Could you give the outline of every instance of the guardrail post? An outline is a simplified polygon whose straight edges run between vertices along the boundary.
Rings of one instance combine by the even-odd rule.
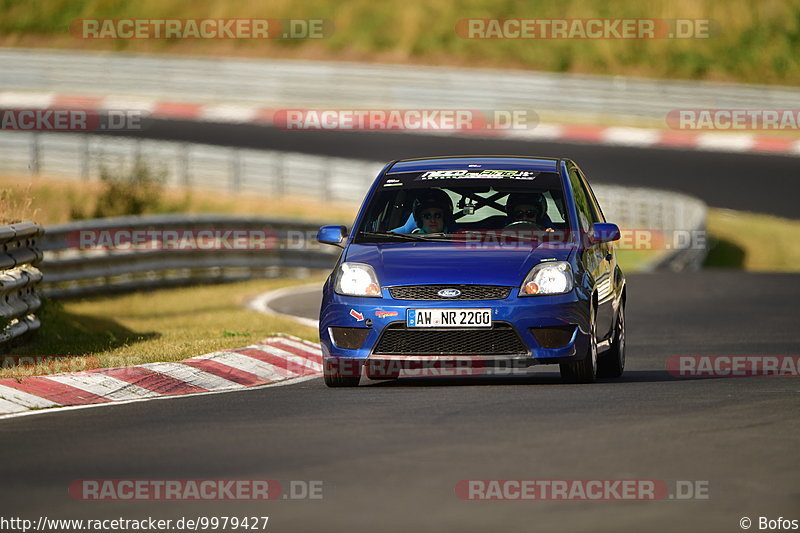
[[[29,157],[30,157],[29,165],[29,169],[32,174],[38,175],[40,171],[40,133],[33,133],[31,138],[30,151]]]

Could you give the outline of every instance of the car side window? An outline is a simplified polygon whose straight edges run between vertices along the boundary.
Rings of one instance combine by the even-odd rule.
[[[579,223],[582,231],[588,232],[596,217],[596,213],[594,213],[588,196],[585,189],[582,184],[579,176],[575,168],[569,170],[569,177],[575,200]]]
[[[581,184],[590,202],[590,208],[594,215],[594,222],[604,222],[606,221],[604,216],[591,187],[582,172],[583,171],[577,170]]]

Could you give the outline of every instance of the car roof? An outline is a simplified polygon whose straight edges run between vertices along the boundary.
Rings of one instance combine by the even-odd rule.
[[[450,170],[472,168],[513,170],[533,170],[543,172],[557,172],[559,159],[552,158],[517,156],[454,156],[450,157],[435,157],[399,160],[392,165],[386,174],[392,174],[410,172],[420,172],[432,170]]]

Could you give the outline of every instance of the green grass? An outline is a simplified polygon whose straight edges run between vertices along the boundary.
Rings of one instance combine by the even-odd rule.
[[[800,64],[797,53],[800,48],[800,0],[652,0],[644,3],[630,0],[464,0],[445,2],[422,0],[272,0],[266,4],[241,0],[201,0],[189,3],[178,0],[0,0],[0,44],[6,46],[28,46],[264,57],[291,57],[307,59],[334,59],[517,68],[550,71],[800,85]],[[332,20],[336,30],[330,38],[299,41],[186,40],[158,41],[143,39],[125,41],[76,39],[68,32],[71,21],[82,18],[134,18],[175,18],[232,17],[245,18],[308,18]],[[596,40],[531,40],[525,39],[469,40],[458,37],[454,28],[460,18],[623,18],[712,19],[718,29],[711,39]]]
[[[768,215],[719,209],[710,209],[707,224],[710,248],[705,267],[734,268],[755,272],[800,272],[800,220],[782,218]]]
[[[661,251],[657,250],[617,250],[616,254],[618,264],[624,273],[631,273],[639,271],[646,267],[660,255]]]
[[[43,326],[28,342],[4,356],[0,377],[16,377],[140,364],[162,361],[177,361],[190,357],[223,349],[240,347],[257,342],[273,333],[287,333],[314,341],[319,340],[316,330],[282,317],[265,315],[246,309],[243,305],[246,298],[269,290],[310,281],[281,279],[277,280],[260,280],[218,285],[156,290],[117,296],[92,298],[72,301],[46,301],[39,314]],[[12,366],[12,361],[19,359],[26,363],[42,362],[23,366]]]

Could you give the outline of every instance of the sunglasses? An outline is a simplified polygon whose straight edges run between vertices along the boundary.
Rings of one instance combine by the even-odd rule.
[[[436,220],[442,219],[443,218],[443,214],[439,212],[435,213],[423,213],[422,216],[423,219],[428,220],[432,218]]]
[[[534,210],[516,210],[513,214],[514,218],[522,218],[523,216],[532,218],[538,216],[538,211]]]

